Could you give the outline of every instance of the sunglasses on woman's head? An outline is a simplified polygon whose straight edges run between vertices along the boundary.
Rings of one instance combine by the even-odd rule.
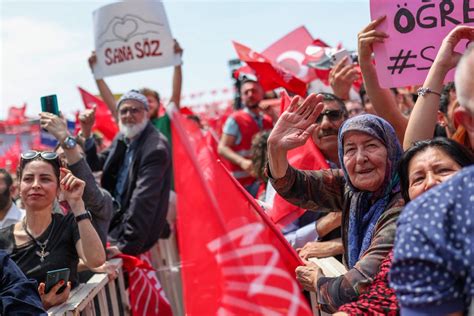
[[[58,159],[58,157],[57,153],[53,152],[44,152],[32,151],[28,151],[26,152],[21,154],[21,158],[25,160],[31,160],[37,158],[39,155],[42,159],[49,160],[54,160]]]
[[[328,119],[333,122],[341,119],[343,115],[343,112],[340,110],[326,110],[322,112],[321,112],[317,119],[316,118],[316,123],[320,124],[322,121],[324,116],[327,116]]]

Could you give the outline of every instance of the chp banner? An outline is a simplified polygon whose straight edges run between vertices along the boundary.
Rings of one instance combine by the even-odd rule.
[[[177,205],[178,240],[182,263],[183,290],[186,315],[293,315],[310,316],[311,312],[294,277],[294,271],[297,266],[302,264],[295,252],[266,215],[209,150],[206,140],[196,123],[183,117],[178,111],[171,111],[173,149],[173,159]]]
[[[474,1],[470,0],[456,1],[448,0],[444,1],[416,0],[405,1],[391,0],[370,0],[370,10],[372,21],[384,15],[388,16],[377,29],[388,34],[389,38],[382,44],[374,44],[375,61],[380,84],[384,88],[390,88],[421,84],[423,83],[434,60],[444,37],[458,24],[474,25]],[[455,50],[462,53],[467,45],[466,41],[461,41]],[[446,78],[446,81],[452,81],[455,72],[451,71]]]
[[[174,41],[172,37],[163,3],[156,1],[125,1],[104,6],[93,12],[95,49],[97,56],[97,63],[94,69],[94,77],[98,79],[108,76],[155,68],[177,65],[181,63],[180,57],[174,54]]]
[[[382,31],[390,35],[383,44],[379,43],[374,44],[375,62],[380,85],[384,88],[398,87],[412,85],[423,84],[429,70],[435,58],[444,37],[455,27],[460,24],[469,25],[474,25],[474,1],[469,0],[457,1],[448,0],[442,1],[418,0],[403,1],[393,0],[370,0],[372,21],[386,14],[386,20],[379,26],[378,31]],[[464,51],[467,44],[465,40],[460,42],[456,49],[460,54]],[[446,78],[446,81],[452,81],[455,72],[451,71]]]

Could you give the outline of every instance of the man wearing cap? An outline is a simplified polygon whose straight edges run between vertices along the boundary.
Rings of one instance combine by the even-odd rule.
[[[170,187],[171,171],[171,158],[169,145],[165,137],[153,127],[148,118],[149,105],[146,97],[135,90],[131,90],[123,95],[117,103],[118,120],[120,133],[116,136],[109,148],[98,154],[92,137],[86,140],[86,155],[87,161],[93,171],[103,171],[101,182],[102,186],[111,193],[120,206],[114,215],[109,231],[109,237],[113,246],[112,252],[120,252],[131,255],[138,255],[150,249],[157,241],[162,231],[167,226],[166,219]]]

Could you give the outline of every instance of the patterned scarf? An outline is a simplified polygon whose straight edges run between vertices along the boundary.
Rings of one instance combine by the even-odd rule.
[[[398,162],[403,152],[393,127],[388,122],[381,118],[370,114],[366,114],[351,118],[344,123],[339,132],[338,139],[338,152],[340,164],[343,170],[346,182],[353,194],[350,204],[349,224],[348,233],[348,260],[349,268],[353,267],[370,245],[377,222],[385,210],[392,193],[399,192],[399,179],[397,171]],[[362,191],[354,187],[351,182],[346,168],[343,162],[343,156],[344,150],[343,145],[344,135],[351,131],[356,131],[365,133],[377,139],[383,143],[387,150],[387,161],[386,166],[385,179],[381,187],[384,189],[373,192]]]

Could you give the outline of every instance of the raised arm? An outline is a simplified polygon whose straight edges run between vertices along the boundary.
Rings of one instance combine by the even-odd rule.
[[[433,137],[436,124],[440,98],[440,94],[443,86],[443,82],[448,72],[456,66],[462,55],[453,50],[462,39],[474,40],[474,27],[464,26],[458,26],[445,37],[424,83],[423,88],[428,88],[432,91],[419,96],[412,111],[408,124],[403,145],[405,150],[409,148],[413,143],[419,140],[429,139]]]
[[[170,102],[172,102],[176,105],[178,109],[180,108],[180,104],[182,85],[182,64],[181,64],[174,67],[173,77],[172,88],[172,95],[170,99]],[[174,53],[181,56],[182,58],[183,50],[177,41],[178,40],[174,40]]]
[[[375,110],[379,116],[387,120],[394,128],[398,138],[401,143],[403,142],[406,127],[408,123],[408,119],[403,114],[398,107],[395,99],[390,89],[385,89],[380,87],[375,67],[372,61],[373,43],[383,43],[388,36],[386,33],[375,30],[385,20],[385,16],[372,21],[358,35],[358,46],[359,62],[366,90]]]
[[[103,100],[106,104],[111,112],[112,115],[117,123],[118,123],[118,116],[116,108],[116,101],[112,92],[106,83],[104,79],[96,79],[96,84],[99,90],[101,96]],[[88,60],[89,66],[92,72],[94,73],[94,69],[95,65],[97,62],[97,57],[95,52],[94,50]]]
[[[89,268],[94,268],[102,265],[105,261],[105,252],[100,239],[94,227],[89,219],[83,219],[77,223],[80,238],[76,243],[76,250],[79,256]],[[75,217],[87,213],[82,198],[85,186],[85,182],[74,176],[69,170],[62,168],[60,186],[65,198],[70,206]]]

